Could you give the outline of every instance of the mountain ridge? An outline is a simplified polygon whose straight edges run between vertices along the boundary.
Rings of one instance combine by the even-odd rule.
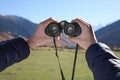
[[[38,24],[36,24],[24,18],[18,16],[10,15],[6,15],[4,16],[0,15],[0,31],[2,36],[2,33],[6,33],[8,35],[12,35],[10,36],[17,37],[22,36],[28,38],[32,35],[30,34],[33,34],[36,29]]]
[[[108,25],[107,25],[104,27],[96,31],[95,33],[98,40],[100,42],[106,43],[108,45],[112,47],[113,46],[120,47],[120,20],[118,20],[114,22]]]
[[[19,16],[11,15],[0,15],[0,41],[11,39],[18,37],[22,37],[26,39],[30,38],[37,28],[38,24],[32,22],[26,19]],[[101,28],[95,32],[97,38],[99,42],[102,42],[110,46],[113,46],[120,47],[120,33],[119,35],[120,31],[120,20],[118,20],[114,22],[110,24],[109,24],[104,27]],[[61,47],[75,47],[75,43],[71,41],[69,41],[66,35],[62,34],[61,37]],[[54,44],[50,43],[46,46],[54,46],[52,45]]]
[[[11,39],[18,37],[24,37],[22,38],[26,39],[30,38],[35,31],[38,25],[38,24],[32,22],[24,18],[18,16],[12,15],[4,15],[6,16],[0,15],[0,41]],[[61,47],[69,47],[67,46],[72,47],[70,46],[74,47],[75,47],[74,43],[71,41],[69,41],[65,35],[61,35],[62,37],[60,38],[62,38],[60,42],[61,42]],[[53,46],[53,44],[51,43],[47,43],[49,44],[45,46]]]

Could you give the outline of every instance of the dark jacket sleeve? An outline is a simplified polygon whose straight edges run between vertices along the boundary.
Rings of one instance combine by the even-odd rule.
[[[88,49],[86,53],[86,59],[89,67],[92,72],[93,72],[94,80],[120,80],[120,61],[115,55],[113,51],[112,53],[112,51],[109,47],[102,43],[96,43],[92,45],[91,45]]]
[[[23,41],[25,40],[21,38],[17,38],[15,39],[14,39],[6,41],[0,42],[0,71],[4,70],[6,68],[11,65],[24,59],[28,57],[30,52],[28,45],[26,42],[27,41]]]

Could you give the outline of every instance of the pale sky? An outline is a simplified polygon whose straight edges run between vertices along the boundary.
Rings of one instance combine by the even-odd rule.
[[[100,24],[104,25],[117,20],[120,19],[120,0],[1,0],[0,3],[0,14],[5,15],[15,15],[23,17],[32,21],[36,23],[38,23],[50,17],[52,17],[60,21],[62,20],[66,20],[70,21],[75,18],[77,17],[80,18],[93,25],[97,25]]]

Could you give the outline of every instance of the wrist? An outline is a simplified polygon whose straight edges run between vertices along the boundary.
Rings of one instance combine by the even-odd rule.
[[[35,40],[31,38],[32,39],[28,39],[27,42],[30,49],[33,49],[37,46],[35,42],[37,42]]]
[[[92,45],[98,42],[96,41],[98,40],[95,40],[91,41],[86,49],[86,50]]]

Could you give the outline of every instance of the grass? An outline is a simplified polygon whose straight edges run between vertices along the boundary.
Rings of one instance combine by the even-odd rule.
[[[32,50],[30,55],[27,59],[22,61],[22,62],[15,64],[9,67],[2,72],[0,74],[0,80],[61,80],[61,76],[59,71],[59,67],[57,59],[55,55],[55,50],[52,48],[42,48],[38,50]],[[85,51],[81,50],[79,50],[77,61],[75,75],[75,80],[93,80],[92,74],[89,69],[86,62],[85,57]],[[71,80],[72,69],[73,65],[74,55],[74,50],[72,49],[59,49],[58,54],[59,52],[60,61],[63,69],[64,75],[65,73],[66,80]],[[120,56],[119,54],[118,56]]]

